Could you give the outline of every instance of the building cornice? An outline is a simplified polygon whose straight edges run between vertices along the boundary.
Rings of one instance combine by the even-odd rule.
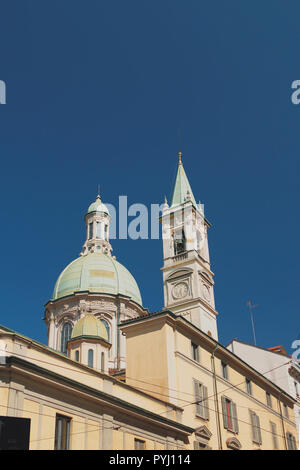
[[[69,378],[43,368],[33,363],[26,361],[15,356],[7,356],[5,359],[5,363],[1,362],[0,368],[7,368],[22,372],[23,371],[34,374],[60,384],[87,394],[92,398],[97,398],[108,405],[119,408],[128,412],[140,415],[141,418],[154,422],[158,425],[158,424],[187,436],[193,433],[194,429],[177,422],[156,414],[145,409],[132,404],[119,398],[93,388]]]
[[[154,399],[158,402],[168,406],[170,406],[176,410],[182,411],[182,408],[172,403],[153,396],[145,392],[140,390],[135,387],[124,382],[115,377],[95,369],[91,368],[86,365],[79,362],[73,360],[64,354],[36,341],[26,337],[7,328],[0,325],[0,339],[6,336],[10,339],[17,339],[27,344],[29,348],[34,347],[38,350],[44,353],[54,357],[79,369],[79,370],[112,382],[113,383],[118,385],[121,387],[135,392],[150,399]],[[5,357],[10,357],[14,355],[7,351]],[[4,354],[0,351],[0,356]],[[24,359],[18,358],[22,361]],[[5,330],[4,333],[1,329]]]
[[[228,358],[235,363],[235,365],[245,371],[245,375],[250,375],[266,385],[278,395],[282,397],[284,396],[289,403],[293,404],[297,403],[295,399],[255,369],[245,362],[243,360],[213,338],[209,336],[185,318],[179,315],[175,315],[171,310],[164,310],[147,316],[134,319],[123,322],[119,325],[125,334],[126,331],[139,325],[143,322],[154,322],[158,320],[163,321],[167,320],[174,328],[177,325],[181,326],[183,330],[191,332],[199,336],[207,345],[212,352],[217,346],[217,352],[220,356]]]

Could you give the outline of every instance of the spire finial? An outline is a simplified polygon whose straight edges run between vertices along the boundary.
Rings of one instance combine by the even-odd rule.
[[[178,164],[181,165],[182,163],[182,153],[180,150],[178,153]]]
[[[97,198],[100,198],[100,184],[98,184],[97,191]]]

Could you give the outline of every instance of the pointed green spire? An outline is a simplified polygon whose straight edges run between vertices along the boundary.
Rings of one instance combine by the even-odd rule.
[[[179,205],[189,200],[197,207],[197,205],[190,185],[184,169],[182,163],[182,154],[180,151],[178,154],[178,167],[175,185],[174,187],[171,205],[171,207],[174,206]]]

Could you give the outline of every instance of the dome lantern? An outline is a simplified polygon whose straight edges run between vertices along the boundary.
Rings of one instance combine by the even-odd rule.
[[[81,256],[85,255],[89,253],[102,253],[106,254],[111,255],[112,248],[109,242],[109,236],[110,216],[109,211],[107,207],[102,201],[98,189],[98,193],[95,201],[89,207],[87,212],[85,216],[86,232],[86,240],[84,244],[82,249]]]

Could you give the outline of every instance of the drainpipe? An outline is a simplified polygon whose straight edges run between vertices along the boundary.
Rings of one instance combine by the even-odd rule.
[[[285,432],[284,421],[282,413],[281,403],[280,399],[281,395],[281,393],[278,400],[279,405],[281,421],[282,425],[284,440],[285,446],[285,450],[289,450],[287,448],[286,436]]]
[[[217,429],[219,446],[219,450],[222,450],[222,446],[221,429],[220,420],[219,405],[218,400],[217,383],[215,369],[215,353],[219,346],[218,344],[214,349],[211,356],[212,366],[213,377],[214,391],[215,406],[216,414]]]

